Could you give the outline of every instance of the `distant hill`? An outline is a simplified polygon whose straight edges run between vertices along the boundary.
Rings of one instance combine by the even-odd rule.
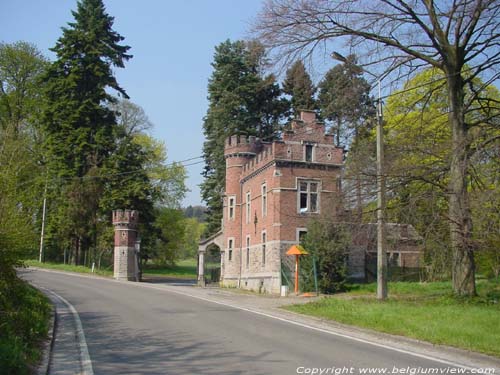
[[[205,222],[206,220],[206,214],[207,208],[203,206],[193,206],[189,205],[188,207],[182,209],[185,216],[185,217],[190,218],[195,218],[200,222]]]

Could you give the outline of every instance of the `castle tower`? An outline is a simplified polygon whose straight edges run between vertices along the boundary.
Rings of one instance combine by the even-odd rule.
[[[135,247],[137,235],[138,211],[132,210],[114,210],[112,214],[112,219],[115,230],[114,231],[114,278],[120,280],[137,281],[138,267],[135,251]]]
[[[240,270],[240,250],[242,245],[241,232],[241,224],[242,210],[244,203],[244,194],[241,190],[240,180],[244,165],[250,160],[255,157],[262,147],[260,140],[254,136],[236,135],[227,138],[225,144],[224,156],[226,161],[226,171],[225,192],[223,208],[223,219],[224,237],[223,250],[226,254],[221,254],[222,259],[226,258],[232,260],[231,264],[224,265],[226,275],[232,275],[239,274]]]

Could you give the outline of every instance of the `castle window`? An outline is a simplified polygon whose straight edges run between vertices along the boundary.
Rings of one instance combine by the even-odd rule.
[[[318,191],[319,183],[316,181],[299,181],[299,190],[298,195],[299,213],[318,213]]]
[[[230,261],[232,260],[233,246],[233,239],[231,238],[229,239],[228,240],[228,260]]]
[[[262,232],[262,266],[265,266],[266,260],[266,232]]]
[[[250,192],[247,192],[246,197],[246,222],[247,224],[250,223],[251,217],[251,199]]]
[[[235,216],[235,197],[229,197],[228,202],[228,216],[229,220],[233,220]]]
[[[307,144],[305,146],[305,161],[308,162],[312,162],[313,160],[313,145]]]
[[[297,242],[298,240],[299,244],[302,244],[304,240],[306,235],[307,235],[307,229],[305,228],[297,228]]]
[[[247,236],[246,239],[246,266],[247,270],[249,268],[250,254],[250,236]]]
[[[267,214],[267,188],[266,184],[263,184],[262,187],[262,216],[266,216]]]

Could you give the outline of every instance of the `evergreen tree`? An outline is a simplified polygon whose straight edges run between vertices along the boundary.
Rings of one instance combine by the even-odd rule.
[[[315,110],[317,105],[314,97],[316,90],[309,74],[308,74],[302,61],[298,60],[287,70],[285,79],[283,83],[283,92],[291,96],[290,103],[291,116],[297,115],[300,110]]]
[[[370,86],[362,76],[362,69],[357,66],[355,56],[352,55],[347,57],[345,63],[337,65],[328,71],[324,78],[319,85],[319,90],[318,103],[323,118],[332,122],[335,129],[337,146],[341,146],[342,140],[347,143],[352,135],[352,132],[356,133],[357,128],[369,118],[374,115],[374,107],[373,100],[369,97]]]
[[[80,202],[82,197],[92,198],[82,207],[89,212],[78,211],[78,217],[94,218],[85,222],[97,223],[97,211],[100,195],[104,190],[104,186],[99,186],[104,169],[116,147],[116,135],[117,129],[115,113],[108,106],[114,100],[108,89],[112,89],[127,97],[126,93],[118,84],[111,69],[124,67],[124,62],[132,57],[126,53],[130,47],[119,44],[124,38],[112,29],[114,19],[106,13],[102,0],[82,0],[77,3],[77,10],[72,13],[76,22],[69,23],[53,50],[58,57],[49,67],[45,77],[46,87],[46,103],[43,115],[43,121],[47,137],[46,146],[51,174],[73,181],[65,186],[60,184],[55,196],[66,200],[66,204],[57,206],[60,211],[64,206],[70,207]],[[74,218],[66,223],[67,234],[71,234],[70,242],[73,243],[75,264],[80,262],[79,255],[95,243],[96,234],[84,229],[71,208],[60,213],[67,219]],[[95,179],[96,183],[74,184],[75,178]]]
[[[205,167],[203,173],[205,179],[201,186],[202,195],[208,207],[208,232],[213,233],[220,228],[222,213],[222,195],[224,191],[225,172],[224,145],[226,137],[233,134],[241,134],[256,135],[268,139],[273,136],[283,115],[283,102],[279,100],[280,90],[272,75],[263,76],[264,52],[262,46],[255,42],[247,43],[240,41],[232,42],[228,40],[216,47],[212,65],[214,69],[208,85],[209,108],[203,126],[206,139],[203,150],[205,161]]]
[[[44,114],[44,120],[48,135],[48,148],[53,159],[57,159],[60,168],[65,168],[68,174],[81,177],[93,166],[101,166],[113,148],[114,141],[113,130],[116,124],[114,112],[105,105],[115,99],[106,91],[109,87],[127,97],[126,93],[118,84],[113,74],[112,67],[122,68],[125,61],[132,57],[126,53],[130,47],[117,44],[125,38],[112,30],[113,18],[106,13],[102,0],[83,0],[77,3],[77,11],[72,12],[76,22],[68,23],[69,27],[63,29],[63,34],[52,50],[57,56],[57,60],[51,64],[46,75],[47,87],[47,104]]]

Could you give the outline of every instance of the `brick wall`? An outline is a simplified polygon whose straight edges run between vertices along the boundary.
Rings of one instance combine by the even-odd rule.
[[[325,125],[317,121],[313,112],[303,112],[300,119],[292,122],[290,130],[285,133],[282,141],[262,142],[255,137],[233,136],[227,139],[225,144],[226,174],[223,221],[224,240],[223,251],[223,285],[234,286],[274,293],[279,293],[281,282],[281,265],[283,261],[287,266],[291,260],[284,254],[292,244],[297,243],[297,229],[307,227],[309,220],[334,207],[343,155],[343,149],[333,146],[333,135],[325,135]],[[319,185],[318,200],[319,209],[317,213],[299,213],[298,183],[301,179],[317,181]],[[312,146],[312,161],[305,161],[305,145]],[[261,263],[264,232],[266,252],[265,264]],[[267,206],[263,212],[263,186],[265,186]],[[234,199],[233,217],[230,219],[230,201]],[[231,261],[229,244],[232,239]],[[247,237],[249,253],[247,265]],[[247,196],[250,196],[248,211]]]

